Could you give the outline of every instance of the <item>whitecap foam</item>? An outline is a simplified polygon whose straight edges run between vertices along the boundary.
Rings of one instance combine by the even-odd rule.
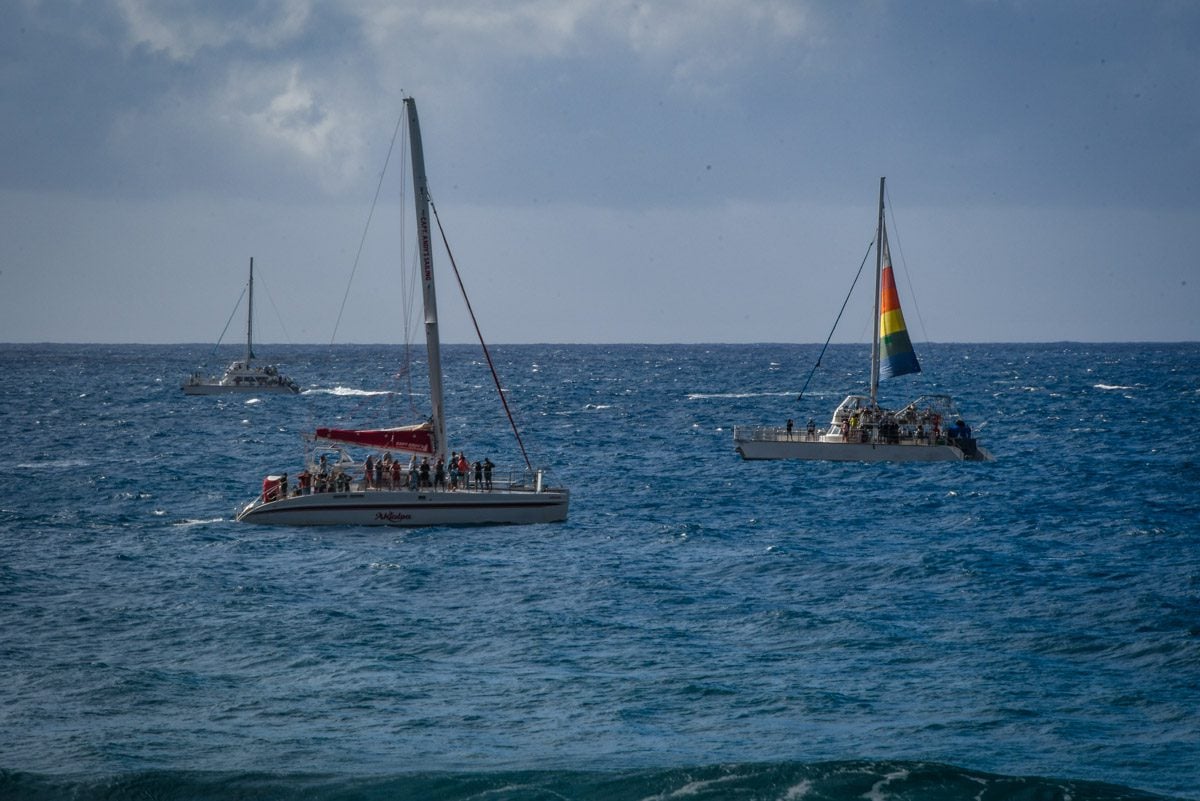
[[[798,393],[794,392],[747,392],[743,393],[690,393],[686,396],[688,400],[731,399],[743,399],[759,397],[793,397]]]
[[[89,462],[81,459],[58,459],[33,462],[19,463],[15,466],[19,469],[31,470],[50,469],[54,470],[63,469],[69,469],[89,466]]]
[[[366,397],[390,395],[395,393],[389,390],[364,390],[341,386],[337,386],[332,388],[317,388],[304,390],[301,394],[324,394],[338,396],[349,396]]]
[[[792,786],[787,789],[783,797],[787,801],[798,801],[809,795],[812,791],[813,785],[810,780],[805,779],[798,784]]]

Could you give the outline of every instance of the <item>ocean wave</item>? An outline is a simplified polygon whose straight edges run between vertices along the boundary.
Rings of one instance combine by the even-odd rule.
[[[529,801],[570,799],[611,801],[685,798],[696,801],[737,798],[902,801],[990,801],[994,799],[1069,799],[1073,801],[1147,801],[1169,797],[1102,782],[989,774],[936,763],[839,761],[816,763],[756,763],[616,771],[564,771],[418,772],[390,775],[283,774],[187,771],[148,771],[101,777],[62,777],[0,770],[0,796],[10,801],[45,801],[67,797],[79,801],[121,798],[187,799],[199,801],[249,797],[260,801],[300,798],[315,801],[352,798],[367,801],[401,798],[437,798],[446,801]]]
[[[686,396],[688,400],[711,400],[734,399],[763,398],[786,397],[795,397],[798,393],[792,390],[787,392],[748,392],[726,393],[690,393]]]

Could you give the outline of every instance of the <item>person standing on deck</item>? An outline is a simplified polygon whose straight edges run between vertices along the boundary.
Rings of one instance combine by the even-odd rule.
[[[470,464],[465,457],[465,452],[459,454],[458,470],[462,476],[464,488],[469,490],[470,486]]]
[[[434,475],[434,489],[446,489],[446,473],[444,461],[440,456],[436,463]]]

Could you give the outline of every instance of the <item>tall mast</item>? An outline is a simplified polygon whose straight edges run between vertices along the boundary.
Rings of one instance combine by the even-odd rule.
[[[248,308],[247,335],[246,356],[245,361],[248,368],[251,361],[254,357],[252,350],[252,330],[253,308],[253,257],[250,257],[250,264],[248,294]]]
[[[434,440],[434,458],[444,457],[446,436],[443,409],[443,395],[437,310],[433,268],[432,245],[429,206],[429,197],[417,111],[414,98],[404,98],[408,115],[415,205],[423,288],[423,297],[431,402],[431,412]]]
[[[871,358],[870,393],[871,406],[876,406],[878,385],[880,376],[880,348],[881,282],[883,255],[885,246],[884,213],[884,195],[885,177],[881,177],[878,210],[878,223],[876,239],[877,258],[876,263],[876,276],[874,300],[874,316]]]

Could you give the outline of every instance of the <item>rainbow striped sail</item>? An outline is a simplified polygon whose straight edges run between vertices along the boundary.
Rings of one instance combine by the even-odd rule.
[[[879,373],[881,378],[888,378],[921,371],[906,326],[900,305],[887,243],[886,233],[883,235],[883,266],[881,278],[880,317],[880,358]]]

